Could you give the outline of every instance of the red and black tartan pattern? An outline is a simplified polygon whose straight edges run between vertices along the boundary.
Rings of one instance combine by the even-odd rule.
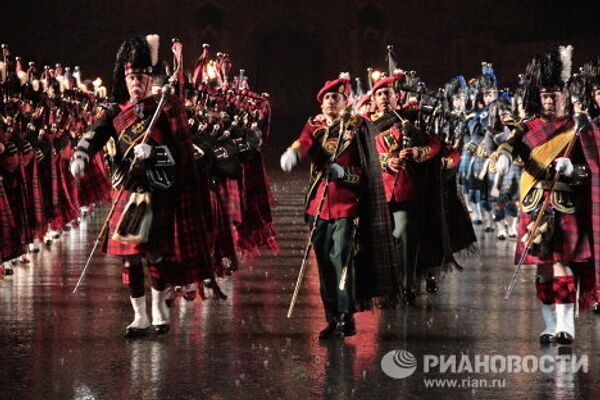
[[[44,209],[42,187],[41,188],[39,169],[39,161],[35,157],[32,163],[31,179],[32,195],[33,207],[36,226],[36,231],[37,237],[40,237],[40,231],[44,231],[42,235],[45,234],[46,218],[45,220]]]
[[[19,205],[15,211],[18,217],[18,226],[21,242],[24,244],[32,243],[35,233],[35,218],[33,206],[33,202],[30,195],[30,191],[31,187],[29,183],[28,174],[23,164],[20,164],[18,171],[17,179],[19,188],[18,189],[18,197]]]
[[[208,180],[201,180],[195,172],[195,165],[193,157],[193,148],[186,113],[182,103],[176,97],[170,97],[164,109],[168,120],[171,132],[175,138],[176,151],[179,155],[178,173],[176,178],[178,189],[175,204],[175,217],[174,256],[166,260],[171,262],[169,269],[172,273],[172,277],[168,277],[170,283],[181,285],[187,284],[214,277],[211,267],[210,247],[206,231],[209,223],[205,217],[206,208],[210,208],[210,204],[203,203],[202,188],[208,185]]]
[[[223,185],[219,184],[219,189],[222,190],[222,199],[224,200],[224,204],[227,208],[227,213],[230,219],[231,223],[238,225],[241,223],[242,219],[241,191],[240,192],[241,178],[240,181],[232,179],[225,179]],[[252,201],[256,201],[253,198]]]
[[[100,204],[110,202],[111,196],[111,181],[108,175],[108,169],[104,161],[102,152],[98,152],[90,161],[87,166],[85,175],[79,180],[79,188],[78,193],[80,206],[89,206],[96,203]]]
[[[553,287],[553,282],[551,281],[541,282],[537,279],[535,283],[536,291],[536,295],[539,300],[544,304],[549,305],[555,303],[555,299]]]
[[[178,249],[173,249],[174,223],[172,211],[171,211],[174,206],[172,196],[164,194],[153,194],[151,199],[153,216],[150,232],[149,241],[143,244],[132,244],[118,241],[111,239],[116,230],[119,221],[132,192],[123,190],[117,202],[118,190],[113,192],[113,201],[117,201],[115,208],[109,222],[108,239],[105,243],[104,250],[107,254],[122,256],[135,255],[142,255],[149,250],[153,252],[163,254],[167,256]]]
[[[589,185],[589,196],[591,200],[591,209],[592,245],[594,274],[590,277],[593,283],[585,282],[587,285],[582,285],[581,296],[584,305],[590,305],[600,301],[600,127],[594,124],[592,129],[584,131],[580,135],[580,143],[590,171],[591,181]],[[584,291],[584,287],[590,289]]]
[[[585,129],[580,133],[578,138],[587,164],[590,170],[590,181],[588,187],[590,210],[589,215],[582,216],[590,226],[587,237],[592,266],[589,262],[581,264],[575,272],[580,281],[580,308],[583,312],[596,302],[600,301],[600,127],[593,125],[592,129]],[[569,119],[559,119],[552,121],[544,122],[539,117],[528,122],[529,131],[524,135],[523,142],[531,149],[543,143],[555,134],[568,128],[574,123]],[[586,268],[592,269],[594,273],[587,273]],[[519,225],[520,234],[522,234],[521,219]]]
[[[27,210],[29,227],[32,240],[37,236],[43,222],[43,215],[40,202],[41,200],[41,196],[39,182],[38,162],[33,153],[33,152],[29,154],[28,160],[23,169],[23,174],[25,181],[25,185],[27,196]]]
[[[242,252],[253,252],[263,247],[278,252],[280,249],[276,241],[276,231],[273,224],[271,207],[274,202],[263,160],[261,153],[257,153],[251,160],[243,164],[243,177],[241,181],[242,218],[238,230],[239,235],[237,243]]]
[[[4,188],[2,176],[0,174],[0,263],[17,257],[24,253],[23,248],[19,243],[19,240],[17,236],[16,222],[12,212],[10,203]]]
[[[54,205],[53,201],[54,189],[54,184],[55,174],[51,154],[49,156],[40,161],[38,170],[39,176],[39,182],[42,199],[41,203],[43,215],[43,224],[37,234],[40,239],[46,234],[50,222],[53,218],[54,214]]]
[[[555,211],[555,228],[552,240],[552,250],[548,256],[541,258],[528,253],[523,264],[548,264],[557,262],[561,262],[566,264],[573,263],[581,263],[589,261],[592,257],[589,236],[587,232],[587,227],[583,227],[578,219],[576,214],[566,214]],[[532,221],[532,217],[530,213],[520,212],[519,217],[518,234],[521,239],[527,231],[527,227]],[[518,263],[524,250],[524,244],[522,240],[518,240],[515,256],[515,263]]]
[[[238,263],[233,233],[233,225],[229,215],[229,208],[227,205],[227,190],[221,190],[227,187],[224,182],[220,182],[216,190],[211,192],[211,199],[213,222],[213,227],[215,238],[213,253],[213,270],[217,276],[222,277],[227,274],[221,259],[228,258],[232,261],[232,270],[237,270]]]
[[[154,216],[149,243],[142,245],[135,245],[120,243],[110,239],[126,203],[128,198],[125,191],[119,201],[110,223],[109,237],[105,244],[105,251],[110,254],[141,254],[150,249],[154,252],[164,249],[163,262],[168,266],[164,273],[168,283],[175,285],[184,285],[215,277],[211,269],[209,244],[206,230],[210,223],[205,219],[206,207],[211,207],[203,199],[201,189],[209,183],[205,180],[200,180],[195,172],[195,166],[193,158],[193,149],[185,109],[178,99],[170,96],[163,110],[163,115],[167,118],[169,131],[173,138],[174,152],[178,157],[176,178],[177,186],[176,191],[158,194],[153,197],[153,208]]]
[[[554,136],[573,126],[573,121],[569,118],[565,118],[557,119],[545,122],[538,118],[527,121],[528,130],[523,137],[523,143],[527,145],[528,148],[532,150],[542,144],[546,142]]]
[[[570,304],[575,303],[576,299],[576,291],[575,280],[574,276],[561,276],[557,277],[554,277],[552,284],[554,294],[554,298],[555,304]]]
[[[27,208],[27,200],[25,190],[26,186],[24,181],[22,165],[18,165],[17,169],[10,173],[6,172],[4,175],[4,186],[6,194],[15,222],[15,234],[21,244],[26,244],[32,241],[31,232],[29,228],[29,222]]]
[[[74,201],[72,197],[72,190],[70,186],[74,184],[74,181],[68,170],[69,168],[69,162],[57,156],[54,160],[55,164],[56,178],[56,185],[52,188],[57,191],[52,195],[57,197],[58,201],[54,208],[54,214],[52,219],[50,222],[52,229],[59,230],[67,224],[79,217],[80,213],[78,205]]]

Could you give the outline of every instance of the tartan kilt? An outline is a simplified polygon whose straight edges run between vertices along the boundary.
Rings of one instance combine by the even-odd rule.
[[[592,258],[592,254],[588,232],[584,224],[577,220],[577,213],[571,214],[561,213],[555,210],[555,223],[552,252],[546,257],[542,258],[528,254],[524,260],[524,264],[548,264],[557,262],[561,262],[566,264],[573,263],[584,263],[588,261]],[[532,220],[532,214],[521,211],[519,214],[518,238],[515,259],[515,265],[519,262],[521,255],[524,250],[524,245],[521,239],[527,231],[527,227]]]
[[[221,277],[225,275],[224,267],[222,263],[222,258],[231,258],[233,270],[237,270],[238,261],[235,249],[235,243],[233,233],[233,226],[229,217],[227,203],[221,196],[224,192],[219,190],[220,186],[215,191],[211,191],[211,201],[213,216],[213,225],[215,240],[213,250],[214,254],[214,258],[213,268],[215,275]]]
[[[241,199],[240,185],[238,180],[230,179],[225,179],[224,182],[219,183],[219,190],[221,193],[222,204],[226,205],[227,209],[227,213],[232,224],[239,224],[242,222]]]
[[[53,194],[53,181],[55,178],[54,170],[51,156],[49,156],[38,162],[39,183],[40,189],[43,224],[37,233],[40,240],[48,230],[48,226],[54,215]]]
[[[132,244],[119,242],[111,239],[131,192],[124,190],[109,221],[108,238],[104,240],[103,251],[108,254],[123,256],[132,255],[143,255],[150,251],[162,254],[165,267],[159,272],[168,283],[174,285],[185,285],[213,277],[210,261],[210,251],[206,234],[207,225],[205,220],[203,207],[210,206],[202,203],[202,197],[199,191],[189,187],[175,193],[169,192],[157,192],[152,194],[152,204],[153,218],[150,230],[149,242],[142,244]],[[112,191],[113,202],[117,199],[117,191]]]
[[[274,203],[273,195],[270,189],[269,180],[264,165],[261,153],[257,153],[253,159],[243,164],[243,178],[240,182],[240,186],[242,205],[242,223],[236,226],[238,235],[236,244],[242,252],[252,252],[256,251],[260,248],[265,247],[276,252],[280,250],[276,240],[276,233],[273,223],[271,207]]]
[[[521,176],[522,168],[518,166],[512,165],[509,170],[509,171],[504,177],[501,185],[501,189],[502,193],[507,199],[514,200],[519,200],[519,184]]]
[[[22,164],[19,168],[18,180],[20,188],[20,206],[17,212],[20,219],[19,230],[22,243],[28,243],[32,242],[35,236],[35,214],[33,202],[31,195],[32,184],[31,181],[31,174],[27,167]]]
[[[483,190],[485,185],[484,186],[484,181],[480,180],[479,177],[480,174],[483,169],[486,159],[476,155],[473,155],[470,162],[468,174],[469,190]]]
[[[0,178],[0,263],[17,257],[24,253],[23,246],[20,245],[16,227],[16,223],[11,208],[8,197],[5,191],[1,175]]]
[[[130,196],[133,192],[124,189],[117,202],[118,192],[118,190],[112,190],[112,201],[117,201],[114,211],[109,222],[108,239],[105,243],[104,251],[108,254],[123,256],[130,255],[142,255],[148,250],[161,253],[165,255],[169,255],[173,247],[174,227],[174,223],[172,210],[174,206],[172,196],[164,193],[152,193],[151,199],[153,216],[148,243],[138,244],[126,243],[114,240],[112,238]]]
[[[50,222],[53,229],[60,230],[68,223],[79,217],[79,209],[72,196],[72,187],[74,184],[74,180],[68,178],[72,176],[68,170],[69,166],[69,162],[57,156],[55,160],[56,181],[53,187],[53,198],[57,198],[57,203],[55,203],[53,219]]]
[[[469,168],[473,154],[468,151],[463,151],[460,160],[458,168],[458,181],[461,186],[467,186],[469,183],[469,175],[468,177]]]
[[[40,238],[40,232],[43,231],[42,236],[45,232],[44,226],[46,225],[46,221],[44,215],[44,209],[42,188],[40,180],[39,165],[39,160],[35,159],[31,163],[31,198],[33,203],[33,207],[36,229],[36,235]]]
[[[172,263],[170,276],[166,276],[167,281],[173,284],[182,285],[200,281],[214,277],[211,265],[210,243],[207,231],[211,221],[207,221],[205,208],[210,208],[210,204],[204,202],[200,187],[191,185],[183,188],[176,196],[175,207],[174,252],[170,259]],[[205,182],[195,183],[200,185],[207,183]]]
[[[26,188],[23,171],[23,166],[21,164],[14,172],[5,174],[3,182],[7,198],[15,223],[15,234],[20,242],[20,243],[25,244],[31,242],[33,238],[29,225],[26,195],[25,188]]]
[[[111,182],[107,168],[103,158],[103,152],[98,152],[91,160],[87,167],[85,175],[80,180],[78,193],[80,206],[89,206],[95,203],[108,203],[111,199]]]

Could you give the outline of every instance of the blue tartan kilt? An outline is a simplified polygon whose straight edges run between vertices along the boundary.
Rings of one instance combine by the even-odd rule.
[[[458,181],[460,185],[464,186],[468,186],[469,178],[468,176],[470,161],[471,163],[472,153],[468,151],[462,151],[460,162],[458,168]]]
[[[504,177],[502,184],[502,191],[508,199],[513,200],[519,200],[519,182],[521,177],[522,167],[512,165],[508,173]]]
[[[486,159],[476,155],[475,154],[472,158],[470,170],[470,175],[471,179],[478,179],[479,176],[482,170],[485,163]]]

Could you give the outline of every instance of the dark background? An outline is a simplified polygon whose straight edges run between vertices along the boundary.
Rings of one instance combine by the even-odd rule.
[[[80,65],[86,78],[101,77],[109,83],[115,54],[121,40],[135,34],[159,33],[162,40],[161,59],[169,59],[169,44],[172,37],[179,37],[184,44],[186,67],[192,69],[205,41],[210,43],[214,52],[223,51],[231,54],[235,74],[241,68],[246,69],[253,90],[271,93],[274,112],[274,140],[283,145],[297,134],[308,116],[319,111],[315,96],[323,81],[336,77],[341,70],[364,79],[367,66],[383,66],[387,44],[395,44],[397,62],[401,68],[416,70],[431,88],[439,86],[453,76],[463,74],[468,78],[477,75],[481,61],[493,62],[501,86],[513,86],[519,73],[534,53],[561,44],[574,44],[574,65],[578,66],[600,50],[600,1],[527,1],[407,0],[403,1],[379,0],[330,1],[322,0],[292,1],[223,0],[219,1],[110,0],[82,1],[3,1],[0,10],[0,41],[9,44],[14,54],[42,65],[59,62],[66,66]]]

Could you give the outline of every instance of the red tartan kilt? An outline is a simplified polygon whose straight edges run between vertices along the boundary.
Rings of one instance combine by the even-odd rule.
[[[553,239],[553,250],[547,257],[543,258],[536,257],[528,254],[524,261],[524,264],[546,264],[560,262],[567,264],[572,263],[583,263],[589,261],[592,257],[588,231],[582,227],[578,220],[576,214],[566,214],[555,211],[555,229]],[[518,232],[519,236],[515,258],[515,263],[519,262],[522,253],[524,249],[524,245],[521,239],[527,231],[527,226],[531,221],[531,215],[520,211]]]
[[[2,178],[0,175],[0,262],[2,262],[18,257],[24,252],[19,240],[16,228],[16,222],[14,218],[8,198],[3,185]]]
[[[91,160],[86,169],[86,174],[79,180],[79,204],[82,206],[89,206],[94,203],[102,203],[109,202],[111,197],[111,183],[106,166],[103,160],[103,152],[98,152]]]
[[[173,256],[176,249],[173,248],[174,231],[175,225],[173,209],[174,207],[174,198],[172,194],[164,193],[153,193],[151,198],[153,215],[149,239],[147,243],[139,244],[126,243],[114,240],[112,238],[122,214],[132,192],[124,190],[110,219],[108,241],[105,242],[104,251],[108,254],[123,256],[130,255],[143,255],[150,250],[154,254],[160,254],[164,256]],[[113,189],[112,196],[114,202],[117,197],[117,191]]]

